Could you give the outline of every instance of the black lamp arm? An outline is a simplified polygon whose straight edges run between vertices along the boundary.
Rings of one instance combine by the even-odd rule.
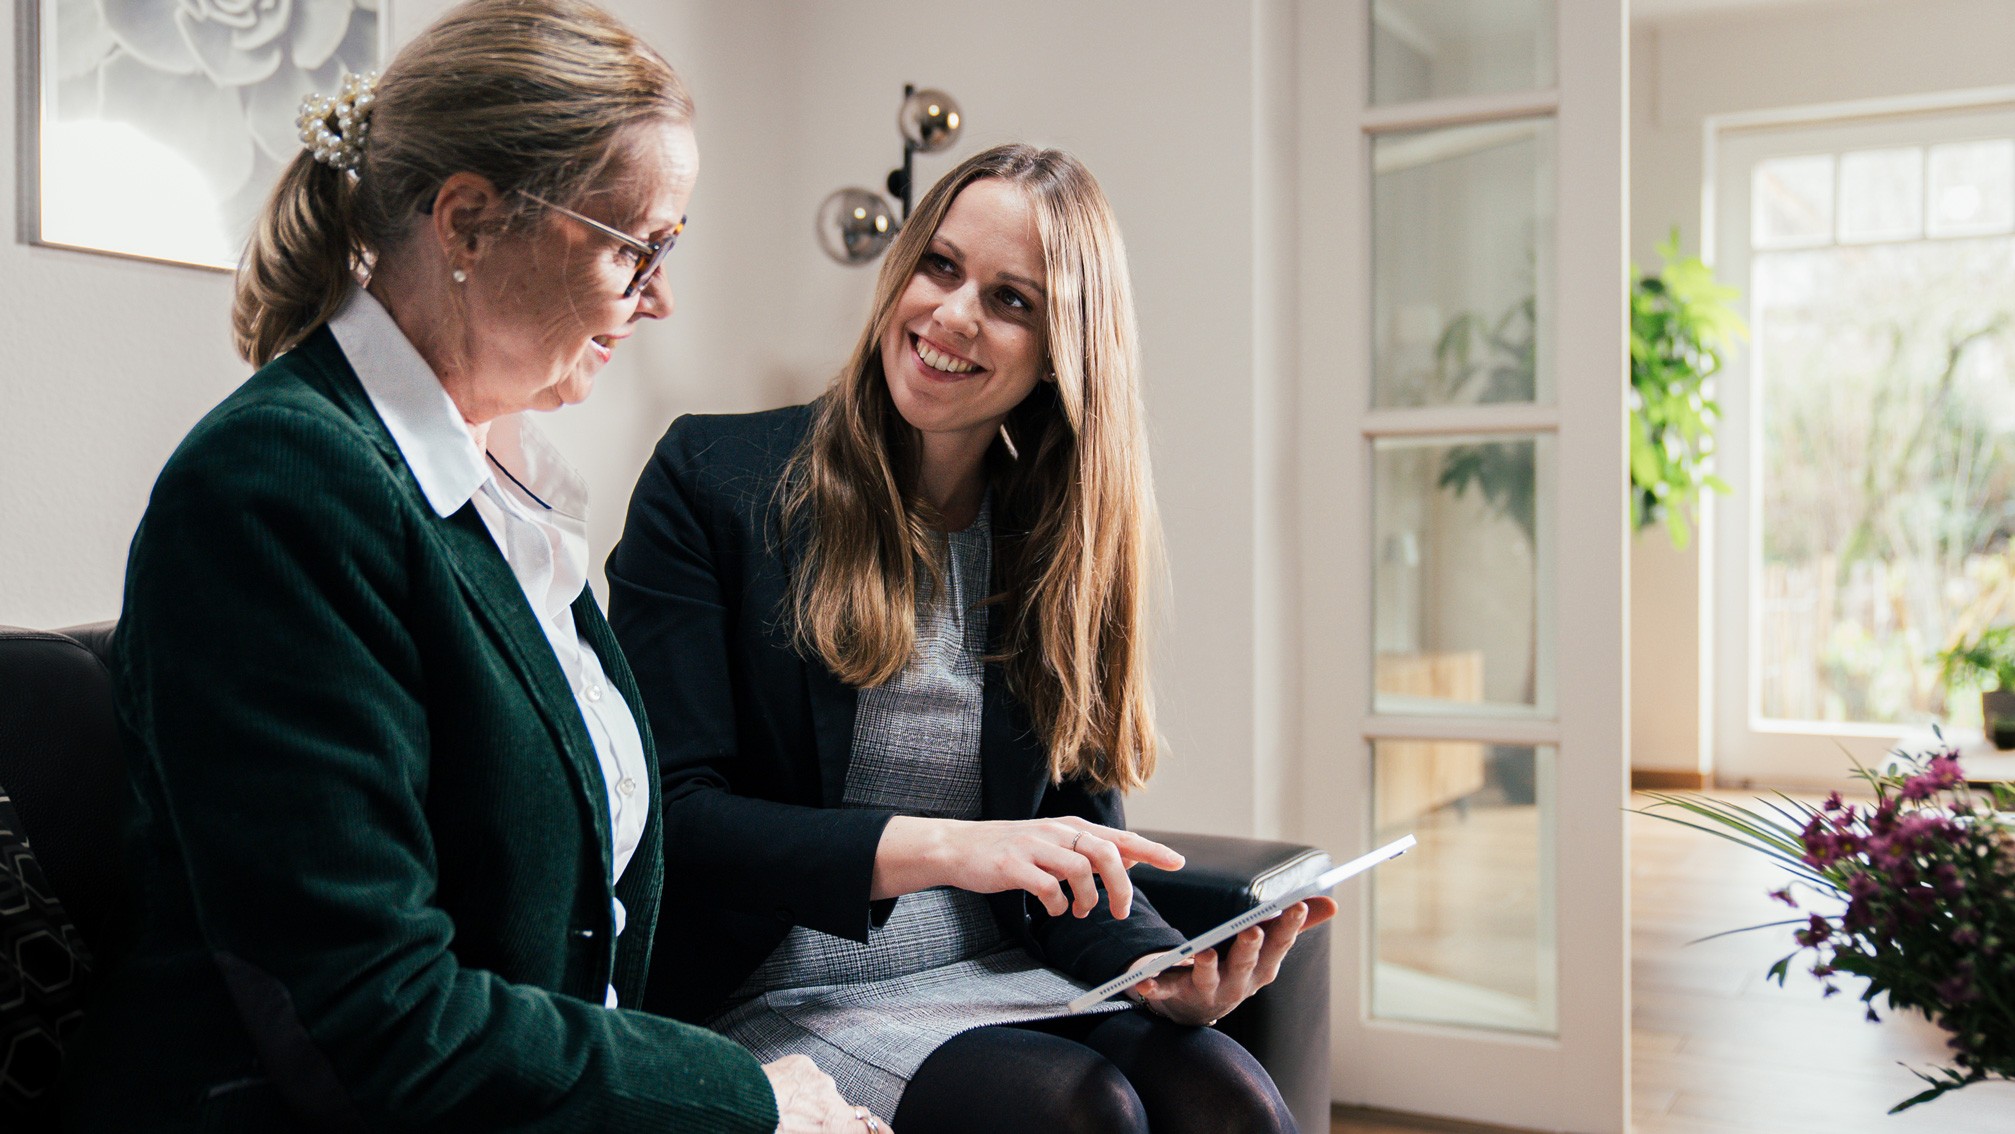
[[[902,165],[889,173],[886,183],[891,194],[899,198],[902,205],[902,220],[907,221],[913,205],[913,156],[916,148],[905,135]],[[904,83],[904,102],[916,91],[914,84]]]

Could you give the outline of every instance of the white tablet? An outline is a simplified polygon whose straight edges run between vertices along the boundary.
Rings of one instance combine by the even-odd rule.
[[[1311,882],[1274,898],[1185,942],[1178,947],[1143,963],[1072,1000],[1067,1006],[1071,1013],[1081,1012],[1252,927],[1272,918],[1293,904],[1325,893],[1346,880],[1379,864],[1397,857],[1417,845],[1414,836],[1409,834],[1360,857],[1326,871]]]

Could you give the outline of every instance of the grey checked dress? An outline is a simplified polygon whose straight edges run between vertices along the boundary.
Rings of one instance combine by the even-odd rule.
[[[1064,1005],[1089,987],[1043,965],[998,929],[984,896],[947,887],[902,896],[887,921],[860,944],[799,926],[793,929],[708,1025],[745,1046],[765,1063],[789,1054],[806,1054],[835,1079],[843,1096],[885,1118],[892,1115],[910,1078],[932,1051],[959,1033],[979,1026],[1026,1022],[1069,1015]],[[975,605],[984,597],[991,562],[990,510],[985,506],[971,527],[950,534],[945,595],[921,586],[917,606],[917,653],[907,668],[883,686],[860,692],[843,806],[972,821],[981,816],[980,743],[986,610]],[[1090,1012],[1121,1011],[1125,1004],[1109,1001]]]

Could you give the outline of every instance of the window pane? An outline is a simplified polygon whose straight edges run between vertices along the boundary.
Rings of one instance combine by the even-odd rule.
[[[1915,239],[1923,234],[1923,173],[1924,151],[1918,147],[1846,153],[1840,159],[1839,241],[1845,243]]]
[[[1380,407],[1551,401],[1549,306],[1538,302],[1552,271],[1553,131],[1551,120],[1531,119],[1377,137],[1373,146],[1374,404]]]
[[[1373,595],[1377,655],[1375,705],[1378,712],[1464,714],[1529,707],[1551,712],[1551,642],[1538,615],[1540,589],[1547,584],[1535,549],[1546,518],[1541,510],[1552,497],[1552,436],[1383,440],[1375,444],[1374,503],[1377,555]]]
[[[1554,0],[1374,0],[1372,7],[1372,105],[1381,105],[1434,98],[1548,88],[1555,82]]]
[[[2006,232],[2015,227],[2015,140],[2002,139],[1932,146],[1929,153],[1929,202],[1928,235],[1935,237],[1981,235]]]
[[[1554,946],[1553,749],[1447,741],[1376,741],[1373,754],[1375,844],[1414,833],[1418,849],[1371,872],[1374,958],[1371,1007],[1373,1017],[1551,1034],[1556,1030],[1556,959]]]
[[[1752,177],[1752,245],[1758,250],[1808,246],[1832,242],[1834,210],[1835,164],[1833,155],[1811,155],[1767,160],[1757,164]]]
[[[1979,698],[1941,689],[1934,656],[1957,633],[2009,619],[2015,608],[2015,381],[2015,237],[2002,236],[1761,254],[1752,262],[1753,364],[1761,411],[1759,595],[1755,705],[1771,721],[1980,724]]]

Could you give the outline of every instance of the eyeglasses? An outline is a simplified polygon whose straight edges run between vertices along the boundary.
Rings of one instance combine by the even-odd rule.
[[[683,216],[662,241],[641,239],[575,211],[545,200],[531,193],[519,190],[523,196],[612,238],[637,252],[639,257],[638,267],[622,294],[623,299],[632,298],[650,283],[685,226],[687,219]]]

